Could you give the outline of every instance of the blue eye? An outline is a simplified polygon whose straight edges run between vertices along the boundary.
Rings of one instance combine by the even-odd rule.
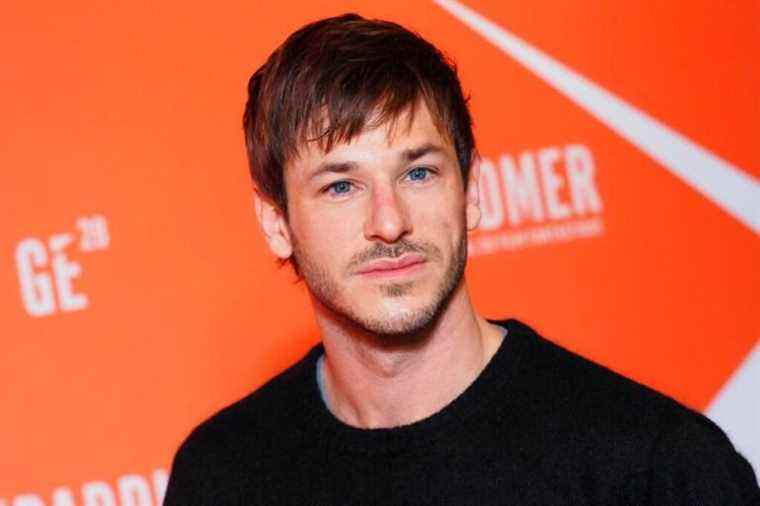
[[[416,181],[422,181],[428,178],[430,171],[427,167],[417,167],[408,172],[408,176],[411,180]]]
[[[345,194],[349,192],[352,187],[352,183],[345,181],[338,181],[328,186],[328,190],[335,194]]]

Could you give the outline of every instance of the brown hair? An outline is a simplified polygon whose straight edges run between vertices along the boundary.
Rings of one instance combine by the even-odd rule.
[[[243,122],[251,176],[258,189],[286,212],[287,200],[283,173],[286,163],[294,157],[305,142],[316,140],[326,152],[337,142],[347,142],[370,126],[378,126],[398,118],[403,111],[410,110],[413,116],[415,106],[420,99],[424,101],[440,131],[448,135],[454,146],[465,185],[473,157],[474,147],[471,119],[454,64],[435,47],[418,35],[393,22],[365,19],[355,14],[346,14],[308,24],[292,34],[250,78]]]

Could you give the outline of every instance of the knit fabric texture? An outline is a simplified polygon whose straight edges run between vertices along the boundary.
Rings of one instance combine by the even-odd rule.
[[[556,345],[516,320],[495,322],[509,331],[499,349],[475,381],[459,396],[440,411],[411,425],[385,429],[364,429],[348,426],[333,416],[321,398],[316,379],[316,362],[325,350],[317,344],[303,359],[245,398],[224,409],[194,429],[175,455],[164,504],[168,506],[213,505],[610,505],[760,505],[760,491],[750,465],[734,448],[720,428],[703,416],[669,398]]]

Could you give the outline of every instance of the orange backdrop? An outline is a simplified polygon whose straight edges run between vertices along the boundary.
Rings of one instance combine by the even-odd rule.
[[[259,385],[299,357],[317,338],[304,289],[286,269],[278,270],[257,229],[242,139],[241,120],[247,78],[288,34],[308,21],[348,11],[397,21],[422,33],[456,59],[471,102],[483,170],[484,224],[472,237],[468,277],[478,308],[489,317],[517,316],[554,340],[704,411],[738,374],[758,376],[759,300],[760,155],[757,142],[760,37],[757,2],[624,3],[599,1],[466,1],[469,12],[452,2],[369,1],[279,2],[124,2],[112,5],[91,1],[40,1],[7,5],[0,20],[3,72],[0,113],[0,289],[0,505],[159,505],[173,451],[195,423]],[[644,142],[609,125],[632,120],[608,106],[600,113],[561,86],[573,72],[666,129],[647,128]],[[679,176],[670,162],[651,153],[681,146],[661,132],[673,132],[697,151],[675,151],[678,161],[698,155]],[[527,64],[498,35],[512,35],[540,53],[526,53]],[[734,439],[758,466],[760,455],[746,431]],[[561,65],[552,79],[530,66],[543,58]],[[757,391],[745,392],[747,416],[760,411]],[[695,182],[705,162],[706,188]],[[489,32],[473,19],[494,23]],[[726,180],[740,182],[720,193]]]

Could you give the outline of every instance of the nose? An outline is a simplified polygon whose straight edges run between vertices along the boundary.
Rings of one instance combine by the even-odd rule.
[[[373,190],[369,203],[370,209],[364,227],[364,235],[367,240],[380,240],[387,243],[393,243],[411,232],[411,224],[406,207],[393,188],[385,187],[378,187]]]

